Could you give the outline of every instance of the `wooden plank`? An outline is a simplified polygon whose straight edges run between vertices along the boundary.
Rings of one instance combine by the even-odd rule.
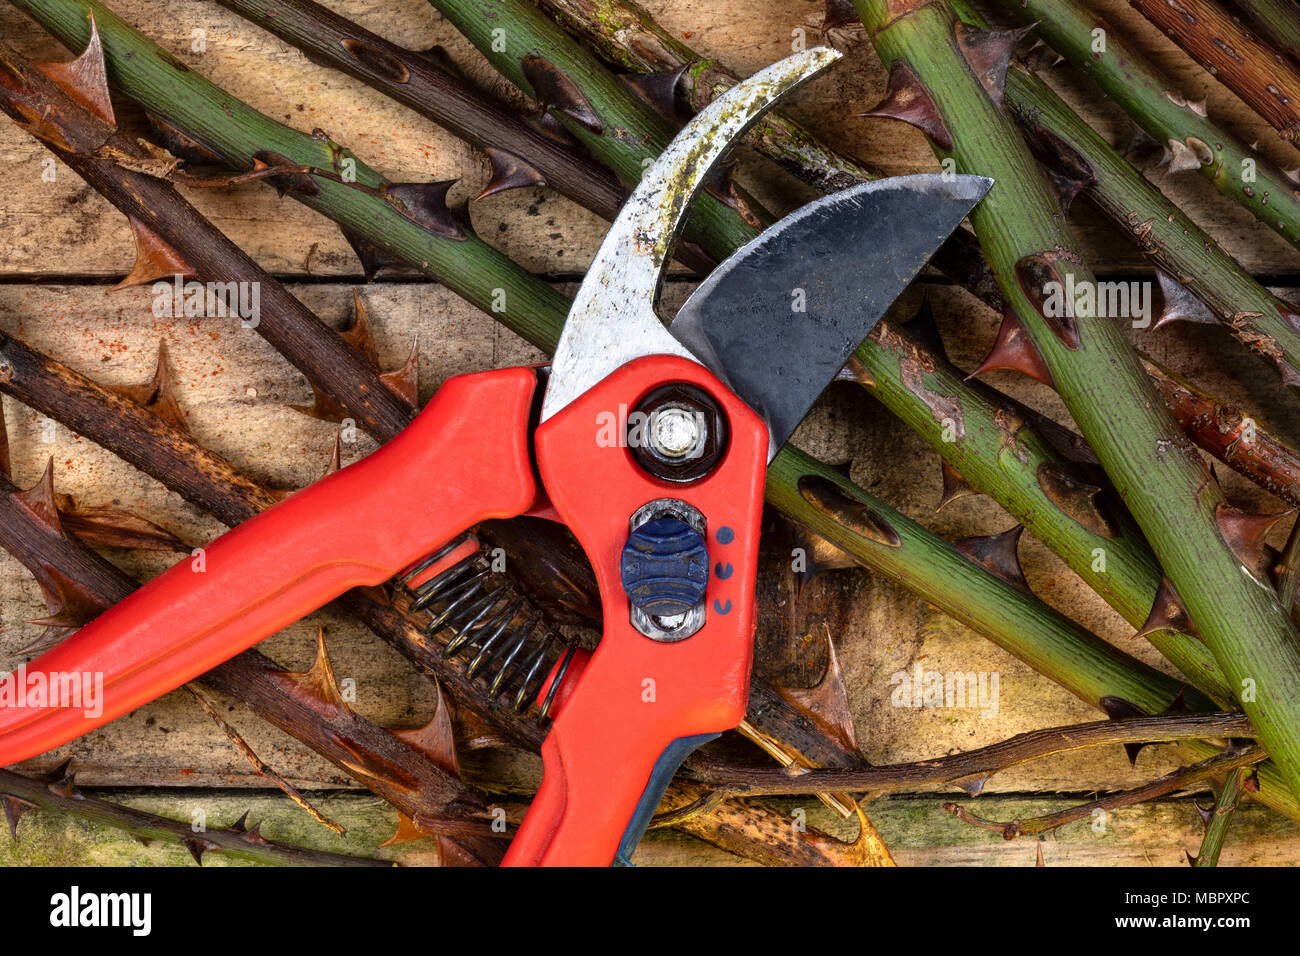
[[[343,838],[320,826],[279,794],[213,792],[200,790],[108,791],[97,795],[166,817],[217,827],[229,826],[246,810],[267,838],[305,847],[418,865],[436,862],[436,850],[428,839],[382,849],[377,846],[396,830],[396,814],[376,797],[362,793],[310,794],[322,811],[348,828]],[[1195,853],[1200,844],[1200,820],[1188,797],[1126,808],[1063,828],[1042,842],[1044,866],[1186,866],[1185,852]],[[906,866],[1035,866],[1038,840],[1029,836],[1012,841],[954,820],[931,798],[895,798],[870,804],[867,809],[898,864]],[[22,818],[16,841],[0,836],[0,865],[133,866],[194,866],[187,849],[158,841],[144,846],[124,832],[44,811],[31,811]],[[1289,821],[1279,825],[1275,816],[1259,807],[1243,806],[1235,815],[1220,861],[1222,865],[1300,865],[1300,824]],[[753,865],[724,851],[674,830],[651,830],[632,859],[639,866]],[[1029,798],[1015,797],[977,800],[971,809],[991,819],[1010,819],[1065,809],[1078,801],[1060,797]],[[852,829],[819,818],[820,809],[808,807],[808,823],[835,829],[840,839],[853,839]],[[210,853],[204,856],[204,866],[251,865]]]

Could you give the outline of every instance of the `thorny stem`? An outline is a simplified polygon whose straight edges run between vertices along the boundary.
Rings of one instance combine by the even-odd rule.
[[[1006,103],[1050,166],[1085,183],[1084,194],[1122,232],[1132,239],[1143,253],[1168,275],[1162,282],[1180,284],[1191,290],[1242,343],[1284,371],[1284,378],[1300,386],[1300,311],[1281,301],[1251,277],[1198,226],[1113,149],[1042,81],[1017,65],[1007,75]],[[1166,302],[1178,287],[1167,287]],[[1178,313],[1171,309],[1167,317],[1174,319]]]
[[[15,801],[14,813],[34,808],[60,813],[95,824],[105,825],[125,831],[142,840],[158,840],[184,844],[196,858],[209,851],[217,851],[228,857],[261,864],[287,866],[385,867],[393,865],[386,861],[302,848],[268,840],[255,829],[244,829],[242,819],[229,828],[207,830],[200,834],[193,833],[191,823],[172,820],[93,796],[74,787],[70,781],[40,781],[0,768],[0,800]]]
[[[1157,142],[1166,146],[1171,140],[1198,150],[1195,140],[1212,150],[1212,161],[1200,165],[1200,171],[1221,191],[1251,211],[1262,222],[1300,249],[1300,194],[1294,181],[1270,164],[1266,159],[1201,113],[1204,105],[1190,101],[1115,30],[1078,0],[994,0],[996,6],[1023,24],[1037,23],[1037,33],[1070,63],[1093,78],[1116,103]],[[1104,40],[1104,50],[1094,51],[1098,36]],[[1248,170],[1255,176],[1251,182],[1244,175]]]
[[[709,758],[689,762],[691,778],[729,797],[837,792],[867,792],[872,796],[930,786],[971,784],[980,788],[987,777],[1025,762],[1078,749],[1112,745],[1226,737],[1250,737],[1252,733],[1247,717],[1238,713],[1210,713],[1147,717],[1092,723],[1027,732],[989,746],[949,756],[903,764],[855,769],[814,769],[793,773],[783,769],[757,769],[728,765]]]
[[[346,832],[342,825],[326,817],[315,807],[294,787],[276,771],[264,762],[231,725],[222,716],[213,701],[191,683],[184,685],[190,694],[237,749],[261,775],[272,781],[289,799],[319,823],[341,836]]]
[[[1193,867],[1214,867],[1218,865],[1219,857],[1234,813],[1245,790],[1244,784],[1248,774],[1244,768],[1237,768],[1227,774],[1209,820],[1201,843],[1199,852],[1192,861]]]
[[[318,388],[334,394],[363,429],[381,441],[394,437],[411,419],[415,411],[390,391],[363,358],[214,226],[164,180],[127,168],[113,156],[146,157],[134,138],[121,133],[85,109],[24,58],[0,44],[0,66],[19,82],[0,85],[0,108],[20,122],[34,115],[44,118],[37,134],[50,150],[129,217],[147,225],[207,281],[249,281],[259,287],[260,309],[256,330]]]
[[[660,27],[646,10],[630,0],[541,0],[540,6],[565,29],[580,38],[616,69],[643,74],[666,73],[685,68],[678,83],[693,110],[698,111],[737,82],[737,76],[720,64],[699,55],[677,37]],[[818,140],[813,134],[777,110],[763,117],[747,134],[747,143],[806,183],[824,192],[837,191],[855,183],[879,178],[880,173]]]
[[[1075,240],[1060,218],[1058,202],[1020,137],[963,58],[955,16],[947,2],[856,0],[855,4],[884,62],[909,67],[951,139],[951,147],[936,143],[936,154],[955,160],[958,171],[991,176],[997,183],[970,218],[1005,297],[1041,356],[1061,398],[1143,532],[1203,638],[1281,769],[1292,794],[1300,794],[1300,638],[1269,583],[1241,571],[1247,560],[1233,551],[1219,525],[1229,515],[1223,494],[1195,450],[1176,427],[1136,356],[1111,318],[1057,315],[1047,303],[1051,287],[1094,287],[1095,280],[1075,251]]]
[[[310,0],[219,0],[224,6],[303,50],[309,58],[348,73],[489,153],[493,163],[493,178],[488,188],[544,183],[607,219],[614,219],[627,193],[617,178],[571,141],[566,143],[526,122],[510,107],[421,54],[399,47]],[[698,271],[708,271],[709,261],[688,262]],[[519,175],[512,179],[502,167],[513,162]],[[677,251],[689,255],[689,245]]]
[[[560,292],[534,279],[527,271],[468,232],[466,226],[448,221],[426,226],[413,217],[422,213],[400,201],[390,202],[356,186],[382,190],[392,185],[352,153],[330,140],[302,133],[274,121],[226,93],[173,56],[159,48],[97,0],[16,0],[16,5],[78,52],[88,43],[92,11],[102,38],[110,82],[152,113],[180,129],[236,169],[251,170],[259,160],[348,173],[356,182],[342,183],[315,176],[290,183],[288,195],[334,218],[353,240],[413,266],[490,314],[511,316],[520,335],[541,348],[553,344],[552,322],[557,330],[568,308]]]
[[[1044,816],[1004,822],[991,821],[978,817],[959,805],[945,802],[944,809],[964,822],[999,833],[1008,840],[1021,836],[1054,830],[1066,824],[1090,818],[1097,810],[1108,811],[1145,802],[1201,782],[1220,774],[1258,763],[1266,757],[1261,747],[1253,746],[1235,751],[1229,751],[1196,764],[1175,771],[1139,788],[1113,793],[1094,801]]]

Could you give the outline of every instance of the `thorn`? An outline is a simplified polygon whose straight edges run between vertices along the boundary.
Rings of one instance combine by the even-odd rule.
[[[1194,855],[1188,850],[1184,849],[1184,854],[1187,861],[1188,865],[1194,867],[1199,857],[1198,855]]]
[[[350,37],[341,40],[340,45],[356,60],[368,69],[397,84],[407,84],[410,79],[409,69],[398,59],[389,53],[367,42]]]
[[[957,781],[953,783],[968,794],[972,798],[977,797],[981,794],[990,777],[989,775],[986,775]]]
[[[1046,168],[1045,172],[1056,196],[1063,215],[1068,216],[1073,203],[1080,193],[1090,186],[1091,182],[1072,178],[1051,168]]]
[[[1148,716],[1147,712],[1131,702],[1115,696],[1108,696],[1100,698],[1099,705],[1112,721],[1135,717]],[[1131,765],[1135,766],[1138,755],[1144,747],[1149,746],[1149,741],[1123,744]]]
[[[344,340],[357,351],[371,368],[378,368],[377,351],[372,330],[367,311],[356,289],[353,289],[354,309],[352,319],[348,326],[339,333]]]
[[[23,511],[26,516],[47,533],[55,537],[66,537],[59,515],[53,484],[53,460],[52,456],[47,459],[47,464],[41,478],[30,488],[25,490],[10,492],[11,499]]]
[[[821,33],[825,33],[829,30],[852,26],[861,22],[859,15],[851,0],[825,0],[823,20],[821,26]]]
[[[941,511],[945,506],[954,501],[964,497],[981,494],[945,460],[941,462],[942,471],[943,489],[940,501],[935,509],[936,512]]]
[[[443,770],[457,778],[461,775],[456,748],[452,709],[439,683],[435,678],[436,710],[427,723],[417,728],[390,730],[393,735],[422,753]]]
[[[1163,632],[1185,633],[1195,635],[1195,630],[1188,613],[1180,598],[1169,579],[1162,577],[1150,611],[1143,625],[1133,634],[1133,638],[1146,638],[1153,634]]]
[[[325,478],[339,471],[341,467],[341,432],[336,432],[331,453],[325,469],[321,477]]]
[[[241,834],[247,830],[247,821],[251,811],[247,810],[227,829],[232,833]]]
[[[1205,142],[1196,137],[1188,136],[1184,142],[1171,137],[1166,143],[1172,157],[1166,174],[1174,174],[1185,171],[1198,169],[1213,162],[1213,152]]]
[[[400,369],[380,374],[379,378],[382,383],[413,410],[419,410],[418,384],[419,364],[419,341],[417,336],[413,341],[406,361]]]
[[[568,117],[593,133],[600,134],[605,130],[601,119],[577,84],[554,64],[537,55],[528,55],[521,60],[521,70],[543,111],[552,109]]]
[[[4,815],[13,841],[17,841],[17,828],[19,821],[26,810],[36,808],[36,804],[11,794],[0,794],[0,800],[3,804]]]
[[[313,665],[307,672],[270,671],[270,675],[294,698],[327,719],[336,719],[352,714],[338,687],[326,646],[323,627],[318,629],[317,653]]]
[[[1017,261],[1014,268],[1016,280],[1021,290],[1033,305],[1038,315],[1060,343],[1072,351],[1077,351],[1081,345],[1077,322],[1070,309],[1048,309],[1049,295],[1047,290],[1051,288],[1064,289],[1068,285],[1057,266],[1058,261],[1071,258],[1077,262],[1078,258],[1061,251],[1027,254]]]
[[[101,38],[92,12],[90,16],[91,30],[89,41],[84,51],[72,61],[61,63],[35,63],[36,68],[52,80],[66,93],[100,119],[112,126],[117,125],[110,97]]]
[[[163,338],[159,344],[155,370],[152,379],[140,385],[128,386],[113,386],[111,390],[151,412],[180,431],[188,433],[188,426],[176,400],[174,389],[167,342]]]
[[[1267,570],[1265,566],[1268,560],[1265,541],[1268,532],[1278,521],[1295,513],[1295,509],[1275,514],[1260,515],[1247,513],[1220,501],[1215,510],[1215,520],[1224,541],[1242,563],[1257,577],[1267,579]]]
[[[1035,867],[1043,867],[1045,866],[1043,854],[1043,842],[1041,839],[1036,842],[1036,860]]]
[[[458,180],[453,179],[426,183],[402,183],[388,185],[385,191],[389,203],[405,216],[436,235],[460,241],[467,238],[467,234],[446,203],[446,195]]]
[[[828,651],[828,662],[825,670],[816,685],[810,688],[779,688],[779,692],[798,709],[812,716],[816,724],[846,753],[857,754],[860,749],[858,744],[847,692],[834,642],[828,634],[826,640]]]
[[[993,535],[968,537],[954,541],[954,546],[958,551],[1002,580],[1026,592],[1031,591],[1018,560],[1018,543],[1024,527],[1018,524],[1007,531]]]
[[[1204,302],[1173,276],[1160,267],[1156,267],[1156,273],[1163,300],[1163,309],[1151,329],[1156,330],[1168,324],[1180,321],[1189,321],[1198,323],[1217,324],[1218,320],[1214,314]]]
[[[959,20],[954,27],[957,46],[967,64],[993,101],[1001,108],[1003,100],[1008,65],[1014,47],[1023,37],[1036,28],[1036,23],[1010,31],[997,31],[974,28]]]
[[[681,118],[677,105],[676,91],[682,77],[690,68],[692,63],[686,63],[674,69],[643,74],[622,74],[617,77],[638,97],[670,123],[678,124]]]
[[[182,256],[145,224],[134,217],[127,216],[133,234],[136,250],[136,258],[130,273],[118,283],[106,291],[109,293],[150,283],[165,277],[181,276],[190,277],[196,274],[195,270]]]
[[[415,840],[424,838],[431,835],[420,828],[411,817],[399,810],[399,819],[397,828],[393,835],[378,846],[382,848],[388,847]]]
[[[798,588],[800,592],[819,574],[824,571],[858,566],[858,562],[846,552],[826,539],[800,525],[795,525],[791,528],[796,546],[803,549],[806,557],[806,565],[804,570],[798,573]]]
[[[480,200],[497,193],[516,188],[543,186],[547,184],[545,177],[534,167],[514,154],[491,146],[483,148],[491,166],[491,179],[475,199]]]
[[[250,827],[242,834],[241,838],[245,843],[264,845],[269,842],[260,834],[260,827],[263,821],[260,821]]]
[[[1202,117],[1208,117],[1207,105],[1208,97],[1198,101],[1187,100],[1187,108]]]
[[[1038,484],[1046,496],[1068,517],[1081,527],[1102,538],[1116,538],[1116,531],[1100,510],[1096,498],[1102,489],[1097,486],[1083,482],[1048,462],[1041,462],[1037,470]]]
[[[928,290],[923,296],[916,312],[901,327],[907,335],[936,356],[947,361],[948,357],[933,311]]]
[[[345,229],[342,230],[344,237],[356,254],[362,266],[366,282],[371,282],[381,268],[400,264],[399,260],[390,256],[374,243]]]
[[[1281,172],[1290,180],[1300,186],[1300,166],[1293,169],[1282,169]]]
[[[901,539],[886,519],[866,504],[850,496],[836,483],[819,475],[804,475],[798,479],[798,487],[801,497],[816,509],[829,516],[858,536],[888,547],[901,547]]]
[[[1212,804],[1208,807],[1203,807],[1194,797],[1191,802],[1201,819],[1204,828],[1208,828],[1214,816],[1216,805]]]
[[[950,151],[953,146],[952,137],[933,98],[910,65],[905,60],[895,60],[891,67],[886,94],[883,100],[870,110],[857,115],[865,117],[876,117],[896,119],[911,124],[924,132],[944,151]]]
[[[1127,142],[1121,151],[1121,155],[1126,157],[1136,152],[1141,152],[1154,147],[1159,147],[1160,143],[1156,140],[1143,128],[1134,122],[1130,121],[1130,134]]]
[[[218,845],[200,837],[187,837],[182,840],[183,845],[187,848],[191,855],[199,866],[202,866],[202,858],[204,853],[211,850],[219,849]]]
[[[1011,308],[1004,309],[1003,317],[994,346],[982,364],[968,376],[967,380],[995,370],[1006,370],[1017,371],[1050,387],[1055,387],[1052,377],[1039,351],[1026,332],[1022,324]]]
[[[47,789],[54,795],[69,799],[80,799],[81,797],[75,785],[75,772],[72,768],[72,759],[69,758],[47,777]]]

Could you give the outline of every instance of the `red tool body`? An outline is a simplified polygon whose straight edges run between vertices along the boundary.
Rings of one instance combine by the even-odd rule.
[[[600,645],[581,669],[569,671],[544,748],[545,781],[505,862],[520,864],[608,865],[615,853],[660,755],[675,739],[728,730],[742,719],[746,705],[754,623],[754,584],[767,438],[762,421],[701,366],[673,356],[652,356],[623,367],[536,431],[537,465],[556,511],[571,526],[592,562],[602,593],[605,627]],[[0,766],[28,758],[93,729],[181,685],[335,598],[351,587],[381,584],[481,520],[521,515],[539,501],[529,446],[530,415],[539,385],[536,369],[516,368],[450,378],[411,425],[382,449],[297,493],[218,539],[200,554],[187,558],[25,668],[54,687],[63,673],[102,673],[106,706],[92,717],[79,706],[0,709]],[[691,641],[659,644],[632,630],[618,569],[631,512],[667,493],[685,499],[709,516],[717,565],[708,589],[709,621]],[[697,383],[718,397],[732,426],[727,456],[708,477],[687,488],[653,478],[640,469],[627,446],[598,442],[600,413],[627,406],[668,381]]]
[[[28,684],[43,677],[47,687],[58,687],[61,675],[92,672],[103,677],[104,712],[92,717],[81,707],[0,707],[0,767],[26,759],[81,735],[181,685],[354,587],[383,583],[442,543],[484,518],[514,516],[530,508],[538,494],[529,455],[529,423],[537,382],[535,369],[513,368],[450,379],[409,427],[380,450],[297,493],[223,535],[198,554],[185,559],[24,668]]]

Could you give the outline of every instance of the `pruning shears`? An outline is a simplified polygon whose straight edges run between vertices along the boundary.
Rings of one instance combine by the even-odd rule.
[[[455,557],[445,545],[482,520],[530,514],[563,521],[591,561],[600,590],[604,625],[598,648],[569,655],[542,686],[554,719],[543,745],[544,781],[506,855],[506,864],[606,865],[628,860],[678,765],[692,749],[738,724],[745,714],[755,621],[756,568],[766,465],[863,338],[992,184],[979,176],[922,175],[872,181],[806,205],[739,250],[704,280],[667,328],[655,312],[658,288],[689,202],[727,148],[781,96],[840,58],[834,50],[819,47],[786,58],[733,87],[694,118],[646,172],[603,241],[570,311],[551,365],[471,373],[448,380],[408,428],[383,448],[290,497],[214,541],[198,560],[185,559],[29,665],[27,675],[97,672],[104,680],[102,713],[92,716],[72,706],[0,709],[0,766],[55,748],[183,684],[354,587],[435,578]]]

